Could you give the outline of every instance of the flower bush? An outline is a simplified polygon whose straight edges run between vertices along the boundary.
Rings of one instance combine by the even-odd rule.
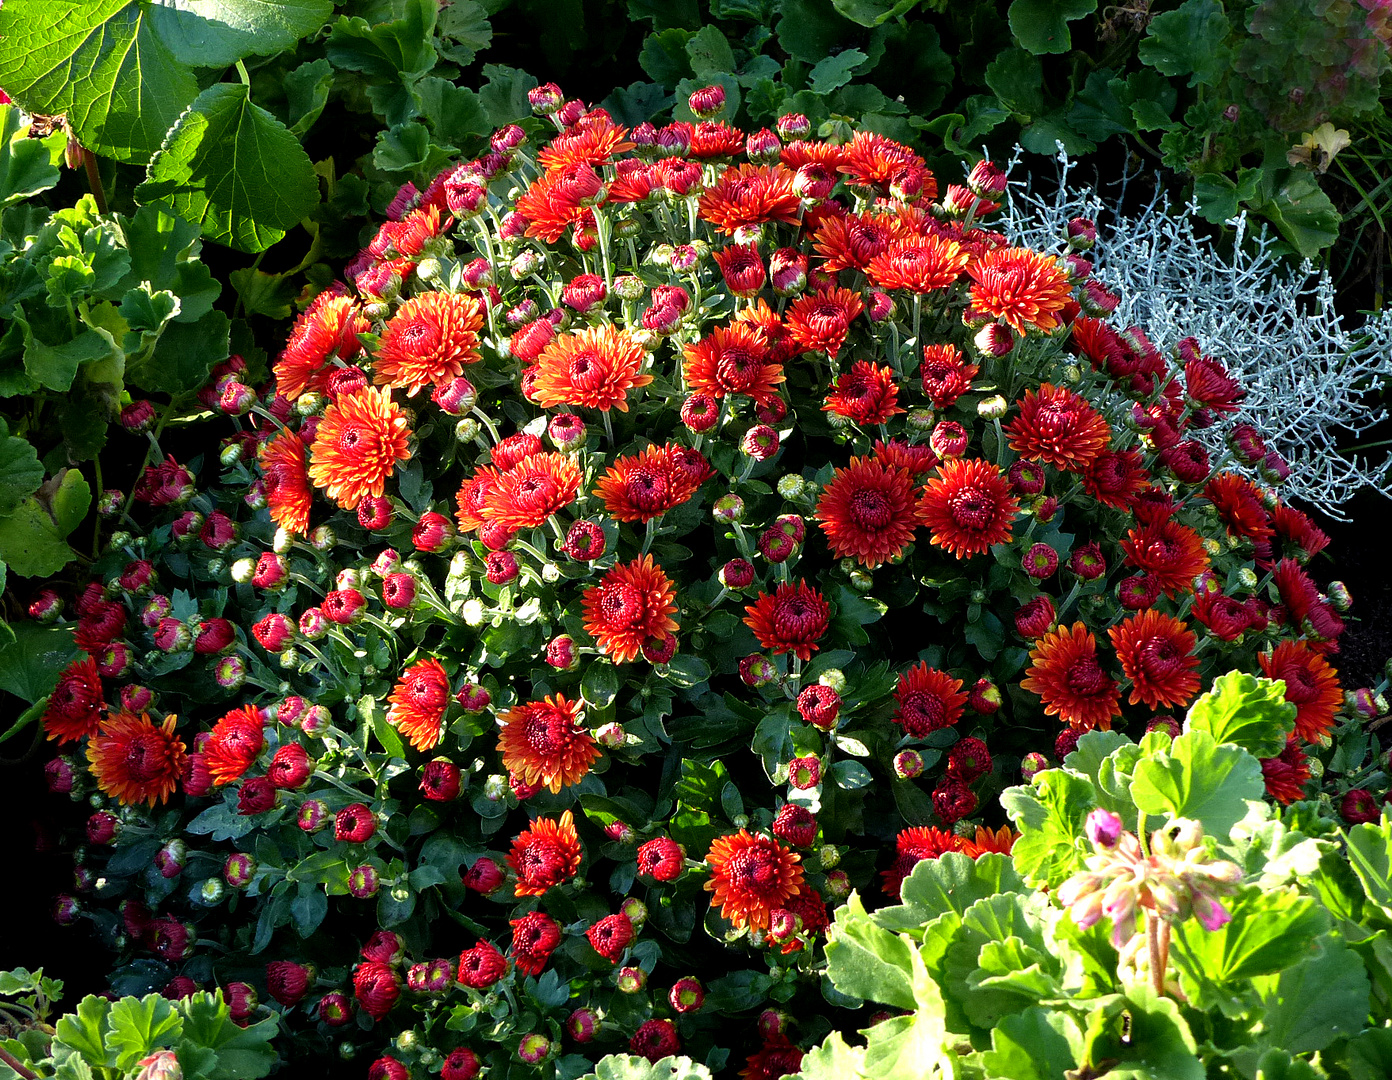
[[[279,1011],[293,1062],[327,1051],[364,1058],[369,1076],[588,1073],[606,1052],[740,1063],[751,1079],[796,1071],[803,1049],[846,1025],[858,998],[826,981],[825,934],[852,889],[895,899],[922,859],[1009,853],[1019,834],[990,809],[1001,790],[1113,727],[1168,732],[1214,677],[1235,667],[1283,680],[1290,739],[1267,740],[1254,797],[1292,803],[1308,792],[1307,748],[1326,748],[1344,699],[1333,666],[1347,592],[1321,589],[1305,566],[1329,541],[1274,489],[1287,466],[1240,417],[1243,386],[1189,338],[1164,353],[1139,329],[1107,321],[1119,299],[1089,273],[1093,222],[1071,220],[1064,257],[1012,245],[989,226],[1007,193],[1006,175],[983,162],[962,183],[939,181],[910,148],[866,129],[818,141],[801,115],[749,134],[722,122],[719,86],[690,96],[697,123],[628,129],[548,85],[530,94],[538,119],[496,131],[487,155],[401,189],[366,247],[302,313],[260,392],[237,355],[217,367],[209,398],[233,425],[216,458],[149,464],[68,622],[56,592],[40,593],[30,613],[80,650],[42,707],[52,789],[92,800],[75,895],[59,898],[59,922],[89,918],[120,950],[113,989],[178,997],[218,985],[239,1022]],[[1227,431],[1216,454],[1194,437]]]

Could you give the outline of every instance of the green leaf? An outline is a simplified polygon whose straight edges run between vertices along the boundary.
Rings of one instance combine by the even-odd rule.
[[[620,681],[614,665],[606,659],[596,658],[586,663],[580,686],[583,699],[596,709],[605,709],[612,703],[618,692]]]
[[[939,1009],[921,1008],[911,1015],[894,1017],[875,1025],[867,1031],[867,1041],[863,1067],[865,1076],[881,1080],[922,1080],[924,1076],[942,1075],[938,1068],[943,1062],[943,1043],[947,1032]]]
[[[291,915],[297,931],[302,938],[309,938],[322,923],[328,911],[328,898],[326,892],[316,884],[306,882],[299,884],[295,898],[290,905]]]
[[[229,1010],[220,992],[215,996],[202,991],[180,1000],[175,1006],[184,1018],[184,1038],[198,1046],[205,1047],[217,1053],[217,1075],[220,1080],[256,1080],[267,1075],[280,1059],[271,1042],[279,1030],[279,1018],[276,1014],[243,1028],[231,1020]]]
[[[1115,95],[1117,87],[1124,88],[1125,84],[1113,77],[1109,68],[1090,73],[1083,88],[1078,91],[1066,116],[1067,124],[1081,136],[1099,142],[1113,135],[1129,133],[1132,127],[1132,115],[1130,109]]]
[[[229,273],[229,279],[239,298],[245,315],[263,315],[275,319],[288,319],[294,311],[294,303],[300,292],[292,274],[269,274],[252,266]]]
[[[1037,57],[1019,48],[1011,48],[1002,51],[985,69],[985,82],[1010,112],[1029,118],[1039,115],[1044,109],[1042,64]]]
[[[1051,155],[1057,153],[1057,145],[1061,143],[1066,153],[1075,156],[1092,152],[1097,145],[1073,129],[1068,116],[1063,110],[1056,110],[1030,124],[1021,133],[1020,144],[1031,152]]]
[[[110,1032],[107,1038],[107,1048],[117,1052],[117,1067],[124,1070],[132,1069],[138,1061],[157,1049],[171,1045],[179,1038],[182,1030],[182,1018],[176,1013],[170,1000],[159,994],[151,994],[142,998],[124,997],[112,1004],[109,1014]]]
[[[61,673],[79,655],[70,627],[47,626],[25,620],[11,625],[12,640],[0,650],[0,688],[32,704],[46,697],[56,684]]]
[[[1082,867],[1084,854],[1082,843],[1087,815],[1096,805],[1093,786],[1087,779],[1070,770],[1052,769],[1037,774],[1030,785],[1010,788],[1001,794],[1001,802],[1012,822],[1021,833],[1012,850],[1015,868],[1028,883],[1056,885]]]
[[[404,0],[399,9],[403,11],[401,19],[372,25],[362,18],[341,15],[333,26],[326,45],[327,58],[338,68],[360,72],[372,79],[385,82],[411,82],[430,71],[436,61],[434,30],[439,8],[435,0]]]
[[[292,47],[296,42],[318,30],[333,13],[331,0],[194,0],[151,0],[149,19],[163,41],[183,63],[195,67],[223,67],[249,55],[269,56]]]
[[[685,48],[694,75],[700,78],[713,74],[732,73],[735,67],[733,50],[723,33],[714,24],[708,24],[686,41]]]
[[[1114,997],[1104,999],[1087,1017],[1085,1036],[1088,1061],[1107,1061],[1110,1066],[1106,1075],[1117,1080],[1204,1080],[1207,1071],[1196,1055],[1196,1042],[1176,1002],[1168,998],[1156,998],[1148,986],[1131,987],[1129,998]]]
[[[1343,1062],[1352,1080],[1385,1080],[1392,1072],[1392,1027],[1371,1028],[1349,1042],[1343,1053]]]
[[[845,790],[856,790],[869,786],[873,781],[872,775],[866,767],[859,762],[847,760],[837,762],[832,765],[830,772],[836,786]]]
[[[828,94],[843,86],[851,80],[854,70],[868,58],[866,54],[857,49],[847,49],[834,56],[830,56],[817,63],[809,74],[809,88],[816,94]]]
[[[840,15],[862,26],[875,27],[906,14],[918,4],[919,0],[832,0],[833,6]]]
[[[436,143],[449,145],[462,149],[480,137],[488,135],[493,129],[478,94],[465,87],[457,87],[447,80],[434,77],[420,79],[417,87],[421,102],[422,114],[429,124]]]
[[[1296,706],[1285,699],[1284,684],[1235,670],[1215,679],[1212,690],[1194,701],[1185,720],[1185,730],[1206,731],[1216,742],[1237,744],[1258,759],[1276,757],[1285,747],[1287,738],[1294,729]]]
[[[1225,841],[1233,826],[1247,814],[1247,802],[1261,800],[1265,791],[1260,762],[1245,750],[1231,745],[1219,745],[1208,731],[1191,730],[1174,739],[1169,750],[1141,760],[1136,764],[1131,793],[1136,806],[1147,813],[1197,819],[1209,835]]]
[[[109,1045],[111,1003],[105,998],[89,995],[79,1002],[75,1011],[60,1018],[55,1025],[54,1045],[70,1048],[91,1066],[101,1068],[115,1068],[117,1052],[115,1047]]]
[[[1068,52],[1072,47],[1070,32],[1067,23],[1093,13],[1097,6],[1097,0],[1013,0],[1008,13],[1010,29],[1021,46],[1032,54],[1059,54]]]
[[[1294,170],[1271,199],[1252,205],[1255,210],[1272,221],[1282,236],[1304,258],[1314,259],[1337,239],[1341,217],[1331,200],[1319,187],[1313,175],[1303,170]]]
[[[1139,130],[1167,130],[1175,125],[1171,116],[1177,101],[1177,91],[1171,82],[1154,70],[1143,68],[1128,75],[1125,82],[1124,91],[1118,91],[1117,96],[1131,108],[1133,118]]]
[[[1067,1012],[1031,1005],[1023,1011],[1002,1017],[992,1032],[992,1049],[982,1053],[982,1063],[989,1075],[1022,1080],[1066,1080],[1065,1073],[1076,1068],[1084,1054],[1082,1034],[1076,1022]]]
[[[1137,54],[1142,62],[1169,76],[1190,75],[1188,86],[1215,85],[1230,66],[1230,51],[1226,43],[1229,33],[1228,19],[1219,0],[1186,0],[1176,10],[1157,15],[1150,21],[1146,36],[1137,46]]]
[[[166,322],[178,315],[180,310],[180,301],[173,293],[163,290],[153,291],[144,286],[127,290],[117,310],[129,330],[139,333],[158,333]]]
[[[813,66],[843,46],[852,35],[858,33],[847,20],[826,5],[825,0],[782,0],[781,17],[774,28],[780,46],[794,59]]]
[[[650,1063],[646,1058],[623,1054],[611,1054],[596,1062],[595,1071],[579,1078],[579,1080],[712,1080],[712,1072],[703,1065],[683,1056],[669,1056]]]
[[[118,350],[110,333],[100,329],[86,329],[60,345],[50,346],[31,336],[25,349],[24,362],[26,374],[46,388],[61,392],[70,390],[79,368],[86,363],[100,361],[112,357]]]
[[[479,96],[491,125],[496,128],[531,116],[532,112],[527,94],[529,90],[537,86],[539,80],[525,71],[500,65],[484,65],[482,74],[488,81],[479,89]]]
[[[260,252],[284,236],[286,231],[308,215],[318,201],[318,184],[310,159],[292,133],[272,114],[250,102],[247,87],[240,83],[219,83],[204,91],[178,121],[149,167],[146,181],[136,188],[136,198],[143,203],[162,202],[185,219],[198,224],[205,237],[247,252]]]
[[[1346,835],[1348,859],[1368,898],[1392,919],[1392,822],[1385,813],[1379,824],[1367,823],[1359,824],[1348,830]]]
[[[61,152],[61,144],[66,141],[60,131],[44,139],[30,138],[25,130],[21,110],[11,105],[0,106],[0,206],[7,206],[55,186],[61,176],[52,152],[55,147]]]
[[[853,892],[845,905],[837,909],[835,921],[828,931],[826,950],[828,972],[836,988],[843,993],[862,999],[908,1010],[916,1009],[914,967],[923,967],[915,948],[906,936],[893,934],[877,926],[866,913],[859,896]]]
[[[91,501],[90,487],[79,471],[67,468],[48,482],[34,495],[26,498],[12,514],[0,519],[0,557],[14,572],[24,576],[44,577],[56,573],[75,556],[65,539],[81,522]]]
[[[180,299],[180,311],[174,318],[179,323],[196,322],[209,312],[221,292],[221,284],[213,278],[208,267],[197,258],[201,244],[197,227],[159,206],[143,206],[130,218],[122,218],[121,222],[131,260],[129,272],[114,288],[127,291],[148,284],[151,289],[170,291]]]
[[[157,33],[149,4],[140,0],[93,0],[87,3],[55,5],[49,0],[11,0],[0,9],[0,37],[6,44],[0,56],[0,84],[27,112],[48,115],[65,114],[79,142],[95,153],[122,161],[144,161],[159,148],[165,134],[199,92],[194,75]]]
[[[145,389],[173,395],[197,390],[206,383],[212,367],[227,357],[230,351],[230,319],[222,311],[210,310],[197,323],[173,322],[166,327],[152,353],[142,361],[127,368],[127,382]]]
[[[1317,940],[1318,952],[1283,970],[1271,987],[1262,988],[1265,1010],[1262,1021],[1266,1039],[1271,1045],[1296,1053],[1323,1050],[1337,1039],[1355,1033],[1361,1028],[1369,1006],[1370,984],[1361,959],[1346,946],[1339,934],[1327,934]]]
[[[493,32],[488,16],[490,12],[477,0],[454,0],[448,5],[442,6],[438,18],[438,28],[441,41],[439,48],[440,55],[462,66],[467,66],[473,63],[478,53],[486,49],[492,42]]]
[[[1306,954],[1313,940],[1329,928],[1329,916],[1313,898],[1302,896],[1292,888],[1267,891],[1247,885],[1239,894],[1225,902],[1232,920],[1216,930],[1208,931],[1194,918],[1177,925],[1173,937],[1178,970],[1195,984],[1208,980],[1218,983],[1233,983],[1277,972]]]
[[[628,0],[627,5],[629,18],[633,20],[648,20],[655,30],[661,30],[673,27],[681,27],[694,30],[700,27],[702,20],[696,0]]]
[[[901,888],[901,904],[879,909],[871,915],[876,923],[887,930],[915,932],[943,913],[953,911],[960,915],[978,900],[1001,893],[1020,891],[1024,885],[1007,854],[988,853],[975,860],[959,852],[947,852],[938,858],[921,860],[903,882]]]
[[[34,493],[44,480],[44,469],[33,446],[25,439],[7,436],[0,440],[0,515],[12,513],[25,498]]]
[[[304,63],[284,75],[283,84],[287,97],[287,125],[290,132],[297,136],[302,136],[314,125],[325,107],[334,77],[333,67],[326,58],[321,57]]]
[[[833,1031],[822,1043],[804,1055],[799,1072],[793,1075],[793,1080],[847,1080],[864,1075],[863,1062],[865,1051],[863,1047],[852,1047],[847,1044],[840,1032]]]

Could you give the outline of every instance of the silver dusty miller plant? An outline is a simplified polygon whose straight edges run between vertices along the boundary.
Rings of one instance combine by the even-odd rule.
[[[1155,343],[1165,349],[1187,335],[1197,338],[1204,350],[1225,362],[1249,392],[1241,410],[1292,467],[1282,491],[1341,519],[1340,506],[1366,485],[1392,499],[1392,454],[1361,455],[1339,451],[1388,416],[1378,393],[1392,378],[1392,310],[1370,315],[1357,330],[1348,329],[1335,309],[1333,283],[1305,262],[1297,269],[1281,262],[1274,250],[1278,241],[1263,228],[1250,242],[1246,214],[1230,221],[1237,232],[1231,256],[1220,253],[1209,239],[1195,235],[1193,204],[1177,215],[1166,198],[1157,194],[1134,216],[1115,215],[1092,188],[1069,186],[1068,177],[1075,165],[1060,152],[1060,181],[1056,191],[1043,196],[1026,184],[1012,184],[1003,228],[1013,241],[1040,250],[1058,250],[1069,219],[1082,215],[1099,221],[1097,246],[1090,252],[1095,274],[1122,297],[1115,320],[1140,326]],[[1116,202],[1121,204],[1130,175],[1120,181]]]

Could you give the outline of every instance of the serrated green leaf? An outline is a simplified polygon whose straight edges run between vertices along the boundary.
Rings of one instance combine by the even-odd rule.
[[[136,198],[144,203],[160,202],[199,227],[205,237],[249,253],[263,251],[311,212],[318,200],[318,185],[312,163],[294,135],[272,114],[250,102],[247,87],[239,83],[219,83],[204,91],[180,118],[149,167],[146,181],[136,188]]]
[[[817,0],[782,0],[781,17],[774,28],[779,44],[790,57],[809,65],[817,64],[858,32],[848,20],[824,3]]]
[[[835,921],[828,931],[826,952],[829,974],[838,991],[858,998],[909,1010],[916,1008],[914,969],[918,953],[906,937],[888,932],[875,924],[866,913],[858,895],[853,892],[846,904],[837,909]]]
[[[130,258],[130,268],[126,275],[114,288],[113,293],[118,296],[147,283],[152,289],[169,291],[179,298],[180,309],[174,320],[181,323],[196,322],[208,313],[221,292],[221,284],[214,279],[209,268],[197,257],[201,246],[197,227],[159,206],[143,206],[130,218],[120,218]]]
[[[1098,0],[1014,0],[1009,9],[1008,18],[1010,29],[1021,46],[1033,54],[1059,54],[1068,52],[1072,47],[1068,23],[1095,12]]]
[[[1197,1043],[1176,1002],[1168,998],[1157,998],[1148,986],[1131,987],[1128,998],[1115,997],[1102,1000],[1087,1018],[1085,1036],[1089,1058],[1093,1062],[1107,1060],[1110,1067],[1107,1075],[1123,1080],[1204,1080],[1207,1071],[1196,1055]]]
[[[1353,1080],[1385,1080],[1392,1072],[1392,1027],[1371,1028],[1349,1042],[1343,1053],[1343,1062]]]
[[[13,640],[0,649],[0,688],[31,704],[39,702],[51,692],[62,672],[79,654],[70,627],[46,626],[23,620],[10,626]]]
[[[438,29],[441,41],[439,51],[442,56],[462,66],[467,66],[473,63],[478,53],[486,49],[492,41],[493,33],[488,10],[477,0],[454,0],[448,5],[442,6],[438,19]]]
[[[42,486],[36,494],[25,499],[12,514],[0,518],[0,557],[14,572],[23,576],[44,577],[57,572],[75,556],[65,538],[81,523],[91,500],[90,487],[79,471],[69,468]]]
[[[822,1043],[804,1055],[799,1072],[793,1075],[793,1080],[846,1080],[864,1075],[863,1062],[865,1051],[863,1047],[853,1047],[847,1044],[839,1032],[833,1031]]]
[[[165,290],[151,291],[147,286],[129,290],[123,297],[118,310],[129,331],[157,333],[165,323],[179,314],[180,304],[178,297]]]
[[[333,67],[328,59],[322,57],[305,62],[286,74],[282,82],[287,96],[287,126],[292,135],[301,136],[312,127],[322,113],[332,86],[334,75]]]
[[[328,911],[328,899],[324,889],[313,883],[301,883],[290,905],[290,912],[297,931],[302,938],[309,938],[322,923]]]
[[[713,24],[707,24],[685,42],[685,48],[693,74],[700,78],[715,74],[732,73],[734,69],[734,55],[728,40],[718,27]]]
[[[862,26],[875,27],[906,14],[919,4],[919,0],[832,0],[834,9],[844,17]]]
[[[230,272],[229,279],[239,298],[244,315],[262,315],[275,319],[285,319],[290,317],[294,310],[294,302],[300,291],[292,274],[270,274],[253,267],[249,267]]]
[[[0,439],[0,515],[12,513],[24,499],[36,492],[44,480],[44,470],[39,461],[37,452],[27,440],[10,436]]]
[[[1031,1005],[1021,1012],[1002,1017],[992,1033],[992,1049],[983,1052],[982,1061],[989,1075],[1022,1080],[1066,1080],[1065,1074],[1077,1067],[1084,1054],[1083,1038],[1076,1022],[1067,1012]]]
[[[362,18],[341,15],[334,24],[326,45],[327,58],[337,67],[362,73],[372,79],[388,82],[412,81],[430,71],[436,61],[434,33],[439,7],[435,0],[406,0],[401,4],[402,18],[374,25]]]
[[[192,70],[174,54],[156,30],[148,3],[141,0],[94,0],[88,3],[55,5],[49,0],[11,0],[0,9],[0,37],[5,46],[0,55],[0,84],[27,112],[48,115],[65,114],[78,140],[93,152],[122,161],[144,161],[159,148],[165,134],[199,92]]]
[[[206,382],[212,367],[227,357],[230,351],[230,318],[220,310],[211,310],[195,323],[173,321],[165,327],[154,350],[140,361],[131,363],[126,372],[127,382],[144,389],[173,395],[198,389]]]
[[[975,860],[959,852],[948,852],[937,858],[921,860],[901,885],[901,905],[881,908],[871,916],[878,925],[892,931],[920,932],[924,925],[946,912],[953,911],[960,915],[977,900],[1002,893],[1020,891],[1024,885],[1007,854],[988,853]]]
[[[1188,86],[1215,85],[1230,66],[1230,50],[1226,43],[1229,32],[1228,20],[1220,0],[1186,0],[1175,10],[1157,15],[1150,21],[1145,38],[1138,44],[1137,54],[1142,62],[1169,76],[1189,75]]]
[[[596,1062],[595,1071],[586,1075],[578,1080],[711,1080],[712,1074],[705,1066],[683,1056],[670,1056],[662,1058],[655,1062],[634,1055],[611,1054]]]
[[[879,1080],[916,1080],[937,1073],[943,1057],[943,1044],[946,1032],[940,1011],[922,1008],[910,1015],[891,1018],[873,1026],[866,1032],[867,1042],[863,1063],[864,1075]]]
[[[330,0],[151,0],[148,17],[157,34],[181,62],[194,67],[223,67],[249,55],[268,56],[291,47],[300,39],[317,31],[331,17],[333,6]]]
[[[101,1068],[115,1068],[117,1053],[116,1048],[108,1045],[110,1029],[109,1014],[112,1002],[95,995],[89,995],[79,1002],[75,1011],[64,1015],[56,1022],[54,1039],[55,1051],[60,1044],[77,1054],[91,1066]]]
[[[0,206],[8,206],[56,185],[61,175],[53,157],[52,149],[63,149],[59,144],[66,141],[60,131],[43,139],[30,138],[24,129],[22,111],[11,105],[2,105],[0,109]]]
[[[1233,984],[1279,971],[1306,954],[1312,942],[1329,928],[1329,916],[1316,901],[1290,888],[1268,891],[1246,885],[1238,895],[1224,901],[1232,920],[1216,930],[1207,930],[1194,918],[1178,924],[1172,932],[1177,969],[1195,986],[1205,981]]]
[[[469,88],[456,86],[444,79],[429,77],[420,80],[416,87],[421,101],[421,113],[429,123],[435,143],[449,145],[462,149],[494,130],[478,94]]]
[[[1265,1010],[1262,1021],[1266,1041],[1293,1054],[1323,1050],[1337,1039],[1354,1034],[1361,1028],[1369,1006],[1370,983],[1360,958],[1348,948],[1339,934],[1327,934],[1317,940],[1318,951],[1287,968],[1267,987],[1261,987]]]
[[[1014,113],[1031,118],[1039,115],[1044,107],[1042,64],[1037,57],[1019,48],[1011,48],[1002,51],[985,69],[985,81],[1003,105]]]
[[[522,70],[499,65],[484,65],[482,75],[488,81],[479,89],[479,96],[489,120],[495,128],[529,117],[532,113],[527,92],[538,85],[536,77]]]
[[[809,88],[816,94],[828,94],[849,82],[855,69],[869,57],[858,49],[847,49],[834,56],[829,56],[815,65],[809,74]]]
[[[1304,258],[1314,259],[1338,238],[1341,216],[1327,194],[1321,190],[1314,176],[1303,170],[1294,170],[1269,201],[1254,202],[1253,209],[1273,222],[1282,236]]]
[[[1029,883],[1056,885],[1082,867],[1084,854],[1081,841],[1085,835],[1086,815],[1097,806],[1093,786],[1087,778],[1065,769],[1052,769],[1037,774],[1030,785],[1010,788],[1001,794],[1001,802],[1014,825],[1022,834],[1011,850],[1017,872]]]
[[[1137,808],[1151,814],[1197,819],[1203,825],[1205,832],[1221,840],[1226,840],[1233,826],[1247,814],[1249,801],[1261,801],[1265,791],[1260,762],[1245,750],[1232,745],[1220,745],[1207,731],[1190,730],[1173,740],[1168,752],[1160,752],[1136,762],[1130,793]]]
[[[178,1039],[182,1031],[182,1019],[175,1010],[170,1000],[159,994],[150,994],[142,998],[124,997],[112,1004],[109,1014],[110,1031],[107,1037],[108,1050],[115,1050],[117,1067],[124,1070],[132,1069],[138,1061],[158,1049],[170,1046]]]
[[[71,388],[79,368],[84,364],[110,358],[118,349],[109,332],[99,329],[87,329],[59,345],[51,346],[31,336],[24,353],[24,365],[26,373],[43,387],[65,393]]]
[[[1392,918],[1392,821],[1385,813],[1379,823],[1362,823],[1348,830],[1346,835],[1348,859],[1369,900]]]
[[[184,1037],[196,1045],[213,1050],[218,1054],[217,1074],[220,1080],[256,1080],[267,1075],[280,1058],[271,1041],[279,1030],[279,1017],[274,1015],[243,1028],[234,1023],[219,991],[216,997],[205,992],[200,992],[180,1000],[175,1007],[184,1017]]]
[[[674,27],[681,27],[694,30],[700,27],[702,20],[696,0],[627,0],[628,17],[633,20],[647,20],[656,31]]]
[[[1237,744],[1257,758],[1275,758],[1285,747],[1287,738],[1294,729],[1296,706],[1286,700],[1283,683],[1233,670],[1215,679],[1212,689],[1194,702],[1186,717],[1185,730],[1207,731],[1218,743]]]

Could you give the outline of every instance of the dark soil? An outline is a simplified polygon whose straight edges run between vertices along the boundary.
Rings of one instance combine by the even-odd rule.
[[[1343,509],[1350,520],[1342,523],[1316,513],[1311,515],[1333,540],[1326,552],[1310,565],[1311,573],[1322,586],[1333,580],[1343,580],[1353,597],[1353,611],[1346,617],[1347,629],[1340,642],[1340,653],[1332,658],[1345,688],[1375,686],[1383,676],[1384,664],[1392,657],[1392,553],[1387,544],[1392,531],[1392,500],[1366,489]]]

